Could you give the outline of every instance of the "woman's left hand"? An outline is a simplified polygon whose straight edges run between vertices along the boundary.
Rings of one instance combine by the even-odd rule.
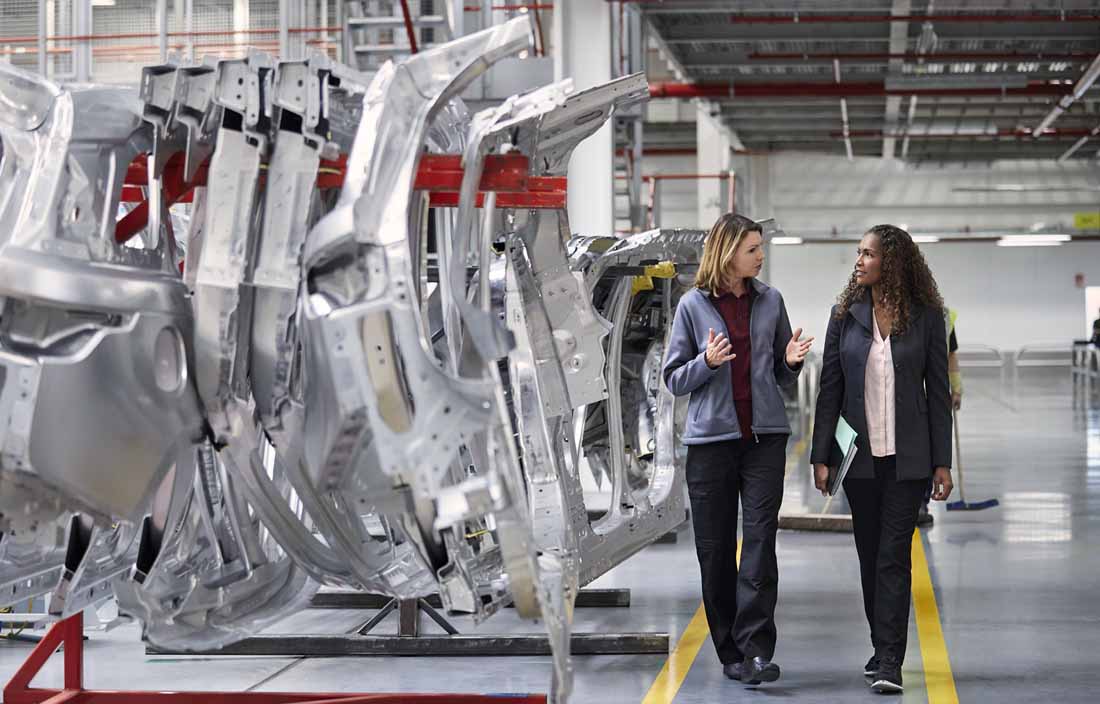
[[[950,495],[953,488],[953,483],[949,468],[945,467],[936,467],[934,471],[933,480],[933,492],[931,498],[937,501],[945,501]]]
[[[786,361],[789,367],[793,368],[802,364],[812,345],[815,337],[809,337],[804,340],[800,340],[803,331],[802,328],[797,328],[794,332],[786,348]]]

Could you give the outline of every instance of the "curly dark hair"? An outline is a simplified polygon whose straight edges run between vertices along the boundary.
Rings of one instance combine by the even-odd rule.
[[[911,309],[914,303],[939,311],[944,310],[944,303],[933,275],[924,257],[908,232],[893,225],[883,224],[870,228],[867,233],[878,236],[882,253],[882,263],[881,278],[886,304],[894,309],[894,323],[892,335],[901,335],[908,329]],[[869,287],[858,283],[854,270],[846,287],[838,297],[836,316],[839,320],[847,313],[853,303],[859,302],[870,296]]]

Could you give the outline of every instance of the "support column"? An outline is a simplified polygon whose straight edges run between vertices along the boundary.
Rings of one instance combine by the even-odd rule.
[[[247,44],[249,41],[249,35],[245,33],[250,27],[249,4],[249,0],[233,0],[233,29],[236,34],[234,34],[234,42],[240,44]]]
[[[279,0],[278,5],[278,17],[279,59],[284,60],[292,58],[290,54],[289,34],[290,14],[291,10],[290,5],[290,0]]]
[[[188,61],[195,61],[195,42],[192,33],[194,30],[194,15],[193,0],[185,0],[184,11],[184,30],[186,33],[185,44],[186,42],[186,57]]]
[[[717,118],[710,114],[711,106],[700,102],[696,106],[697,158],[697,173],[702,174],[728,173],[731,168],[732,150],[728,132]],[[702,229],[707,229],[724,213],[729,211],[731,206],[728,202],[729,185],[727,181],[711,178],[697,180],[697,224]]]
[[[162,64],[167,62],[167,41],[168,23],[167,0],[157,0],[155,7],[155,19],[157,30],[157,34],[159,59]]]
[[[895,158],[896,139],[895,135],[899,125],[899,118],[902,96],[887,96],[885,106],[884,133],[882,157],[886,159]],[[896,20],[890,22],[890,40],[888,49],[892,56],[905,53],[908,48],[908,38],[909,24],[908,20]],[[911,13],[911,0],[893,0],[891,11],[891,15],[895,17],[908,17]],[[890,59],[888,71],[892,75],[900,75],[904,61],[896,58]]]
[[[47,48],[46,37],[48,33],[47,20],[47,0],[38,0],[37,15],[37,65],[39,73],[44,77],[47,76]]]
[[[87,40],[78,40],[74,49],[74,68],[76,82],[81,83],[89,82],[91,78],[91,42]],[[74,0],[73,7],[73,34],[80,36],[89,36],[92,32],[92,13],[91,0]]]
[[[572,78],[577,92],[611,80],[611,2],[577,2],[573,0],[555,0],[553,32],[555,79]],[[601,129],[581,143],[574,152],[569,167],[568,214],[572,233],[590,235],[612,235],[614,231],[613,155],[614,149],[613,125],[608,121]]]
[[[766,154],[734,154],[731,160],[731,167],[737,174],[736,199],[736,212],[757,220],[763,220],[775,217],[771,196],[771,156]],[[760,275],[761,280],[768,281],[770,276],[770,265],[771,245],[765,238],[765,263]],[[787,225],[779,218],[776,223],[782,228]],[[702,227],[708,227],[712,223],[707,223]],[[798,233],[787,233],[794,235]]]

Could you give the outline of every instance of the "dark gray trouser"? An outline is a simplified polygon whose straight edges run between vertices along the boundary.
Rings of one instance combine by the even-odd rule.
[[[854,536],[859,559],[865,612],[871,632],[871,641],[877,655],[902,661],[906,652],[912,579],[911,564],[912,541],[925,489],[928,483],[927,479],[896,481],[896,456],[873,458],[875,475],[874,479],[845,479],[844,488],[852,512]]]
[[[702,578],[703,601],[712,638],[720,661],[724,664],[739,662],[748,657],[773,658],[777,636],[774,618],[778,586],[776,547],[779,508],[782,500],[787,434],[761,435],[758,443],[752,438],[688,446],[687,477],[696,547]],[[744,512],[740,571],[736,562],[738,499]]]

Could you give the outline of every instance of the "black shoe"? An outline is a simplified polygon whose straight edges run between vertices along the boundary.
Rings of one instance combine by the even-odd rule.
[[[746,684],[755,685],[764,682],[773,682],[779,679],[780,675],[780,669],[778,665],[761,657],[755,657],[753,658],[746,658],[742,666],[742,681]]]
[[[887,658],[883,658],[880,663],[879,671],[873,677],[871,688],[875,691],[881,694],[894,694],[903,692],[901,668],[900,662]]]
[[[738,662],[730,663],[723,664],[723,672],[726,677],[733,680],[742,680],[742,663]]]
[[[927,506],[923,506],[918,513],[917,526],[931,526],[934,522],[934,518],[928,510]]]
[[[880,660],[877,654],[869,659],[864,668],[864,677],[873,677],[879,672]]]

